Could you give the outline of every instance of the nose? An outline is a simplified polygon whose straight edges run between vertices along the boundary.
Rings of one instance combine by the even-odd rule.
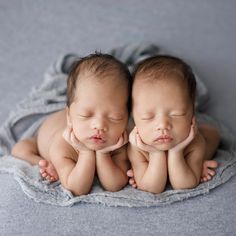
[[[97,130],[95,131],[105,132],[107,131],[107,127],[105,119],[101,117],[96,117],[92,120],[91,127],[92,125],[92,129]]]
[[[171,128],[171,124],[168,118],[168,117],[162,115],[158,117],[156,121],[156,129],[159,131],[170,130]]]

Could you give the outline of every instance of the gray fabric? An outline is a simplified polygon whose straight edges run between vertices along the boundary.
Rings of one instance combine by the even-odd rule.
[[[133,42],[155,42],[169,52],[187,60],[193,67],[207,86],[210,99],[205,111],[213,117],[221,121],[236,135],[235,117],[236,113],[236,107],[234,103],[236,82],[235,75],[236,47],[235,48],[236,28],[235,13],[236,1],[232,0],[225,1],[219,0],[151,0],[147,1],[139,0],[116,1],[104,0],[95,1],[77,0],[53,0],[47,1],[13,0],[9,1],[1,0],[0,5],[0,24],[1,28],[0,43],[0,109],[0,123],[6,120],[10,110],[15,109],[15,104],[29,93],[31,87],[42,83],[42,74],[51,62],[61,54],[68,52],[77,52],[81,55],[86,55],[96,49],[104,51],[117,45]],[[115,236],[122,235],[156,235],[167,236],[214,235],[218,236],[235,235],[236,229],[236,176],[232,177],[228,182],[213,189],[210,193],[162,207],[139,208],[117,207],[107,207],[101,204],[76,204],[71,207],[62,207],[38,203],[28,197],[22,190],[17,181],[10,174],[0,174],[0,235],[30,235],[103,235]]]
[[[230,133],[225,127],[208,116],[198,113],[199,120],[205,121],[217,126],[220,129],[222,141],[221,145],[217,152],[215,159],[219,161],[220,166],[217,170],[217,173],[213,180],[206,183],[201,184],[194,189],[188,190],[174,190],[168,189],[164,192],[158,195],[153,194],[140,191],[128,186],[116,193],[107,192],[102,189],[96,180],[94,184],[91,193],[85,196],[75,197],[61,186],[59,182],[51,184],[48,184],[40,178],[37,166],[32,167],[26,162],[12,158],[9,154],[11,147],[18,139],[28,137],[34,134],[45,117],[52,112],[62,109],[65,105],[66,76],[72,63],[78,56],[70,54],[62,57],[54,64],[50,68],[46,74],[45,79],[41,86],[35,88],[27,98],[19,104],[17,109],[12,112],[9,118],[0,129],[0,145],[1,149],[0,153],[1,157],[0,162],[0,171],[6,173],[11,173],[20,184],[24,192],[31,198],[38,202],[42,202],[62,206],[69,206],[79,202],[94,203],[102,203],[109,206],[147,207],[163,205],[207,193],[212,189],[230,179],[236,172],[236,163],[235,152],[233,152],[234,137]],[[146,57],[159,53],[158,47],[154,45],[133,45],[116,48],[110,52],[128,65],[131,70],[134,64]],[[198,77],[198,104],[197,109],[200,110],[207,98],[207,89]]]

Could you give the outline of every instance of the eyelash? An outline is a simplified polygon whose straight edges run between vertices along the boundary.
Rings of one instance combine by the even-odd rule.
[[[141,118],[141,120],[148,121],[146,120],[150,120],[154,117],[149,117],[147,118]]]
[[[181,117],[185,115],[183,114],[171,114],[171,116],[177,117]]]
[[[181,117],[185,115],[186,114],[170,114],[171,117]],[[146,118],[141,118],[141,120],[146,121],[151,120],[154,118],[152,117],[148,117]]]
[[[109,120],[116,122],[122,121],[124,119],[122,118],[116,118],[108,117]],[[79,117],[84,118],[89,118],[93,116],[91,115],[79,115]]]
[[[119,122],[123,120],[121,117],[121,119],[113,118],[110,117],[109,119],[114,122]]]
[[[90,115],[79,115],[79,117],[86,118],[90,118],[92,116]]]

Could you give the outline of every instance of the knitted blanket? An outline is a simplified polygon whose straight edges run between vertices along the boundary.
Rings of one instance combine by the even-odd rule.
[[[49,183],[41,178],[38,166],[32,166],[27,162],[13,158],[10,154],[11,147],[19,140],[34,135],[42,122],[48,115],[65,107],[66,101],[66,78],[71,65],[78,57],[76,54],[68,54],[59,58],[49,69],[45,74],[45,78],[40,86],[33,88],[29,95],[11,112],[9,117],[6,121],[0,128],[0,173],[6,173],[11,174],[20,185],[23,191],[31,198],[37,202],[41,202],[61,206],[70,206],[76,203],[100,203],[109,206],[143,207],[160,206],[182,200],[202,194],[206,194],[212,189],[224,183],[236,174],[236,153],[233,148],[235,141],[234,137],[230,133],[222,124],[201,112],[208,98],[208,94],[207,89],[202,81],[197,76],[197,102],[198,120],[209,123],[216,126],[220,130],[221,138],[221,143],[214,158],[220,163],[216,174],[211,181],[201,184],[195,188],[186,190],[173,190],[169,187],[162,194],[154,194],[141,191],[128,186],[117,192],[112,192],[104,191],[97,180],[95,180],[90,194],[77,197],[62,187],[59,181],[54,183]],[[161,53],[156,45],[128,45],[122,47],[116,48],[108,52],[127,64],[131,71],[137,62],[147,57]]]

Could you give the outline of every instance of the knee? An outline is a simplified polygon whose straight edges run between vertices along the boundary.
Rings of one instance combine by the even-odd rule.
[[[212,127],[211,130],[212,141],[214,142],[216,147],[219,145],[220,141],[220,134],[219,130],[214,127]]]
[[[215,145],[215,146],[219,146],[218,145],[220,141],[220,134],[218,129],[212,126],[206,125],[202,125],[200,128],[200,130],[202,134],[206,140],[207,143],[211,143]]]
[[[13,147],[11,151],[11,154],[12,156],[20,158],[23,157],[32,152],[31,148],[30,143],[29,144],[26,140],[22,140],[22,141],[17,142]]]
[[[21,155],[24,150],[24,146],[21,140],[20,142],[16,143],[13,147],[11,151],[11,155],[15,157],[17,157],[21,156]]]

